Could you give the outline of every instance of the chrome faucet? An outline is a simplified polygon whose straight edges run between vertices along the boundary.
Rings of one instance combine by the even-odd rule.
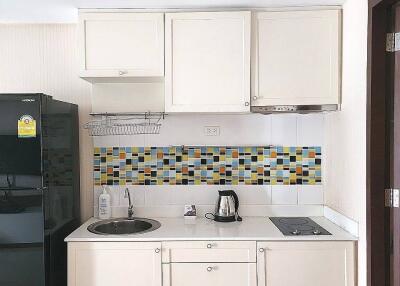
[[[128,187],[127,189],[126,187],[125,192],[124,198],[128,198],[129,203],[128,210],[128,219],[133,219],[133,205],[131,199],[130,193]]]

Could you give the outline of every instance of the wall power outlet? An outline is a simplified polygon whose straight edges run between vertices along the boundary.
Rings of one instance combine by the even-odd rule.
[[[205,126],[204,129],[204,135],[207,136],[219,136],[220,134],[220,127],[218,126]]]

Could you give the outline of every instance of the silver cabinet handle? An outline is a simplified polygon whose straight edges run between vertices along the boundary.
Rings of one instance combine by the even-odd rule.
[[[207,244],[207,248],[210,249],[212,248],[212,244]]]
[[[249,106],[251,104],[249,102],[245,102],[245,106]]]
[[[213,267],[207,267],[207,271],[210,272],[213,270]]]
[[[258,97],[257,96],[253,96],[253,100],[257,100]]]
[[[263,248],[259,248],[259,252],[261,252],[261,253],[265,251],[265,249]]]
[[[156,248],[155,251],[155,253],[160,253],[161,250],[158,248]]]
[[[126,74],[129,72],[125,71],[119,71],[119,75],[121,76]]]

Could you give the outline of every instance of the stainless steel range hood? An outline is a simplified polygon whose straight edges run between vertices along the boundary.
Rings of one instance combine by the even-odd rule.
[[[318,112],[326,112],[339,111],[340,109],[340,105],[334,104],[328,104],[326,105],[286,105],[264,106],[252,106],[251,108],[251,112],[256,113],[266,114],[279,113],[298,113],[302,114]]]

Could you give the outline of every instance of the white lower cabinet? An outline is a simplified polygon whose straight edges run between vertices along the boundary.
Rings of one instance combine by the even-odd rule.
[[[232,286],[257,286],[256,263],[171,263],[163,265],[163,286],[223,286],[227,285]]]
[[[355,286],[355,271],[354,242],[336,242],[258,242],[258,247],[257,262],[258,286],[327,286]]]
[[[166,242],[68,242],[68,286],[124,286],[128,285],[143,286],[292,286],[355,286],[355,256],[354,251],[355,243],[351,241],[285,241],[267,242],[245,241],[170,241]]]
[[[161,243],[156,242],[78,242],[68,243],[68,286],[124,286],[128,285],[143,286],[162,286]]]

